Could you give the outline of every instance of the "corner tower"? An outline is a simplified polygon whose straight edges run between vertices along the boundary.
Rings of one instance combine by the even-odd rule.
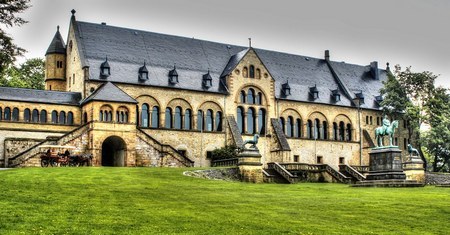
[[[57,31],[54,36],[52,41],[46,52],[45,74],[45,78],[46,90],[66,91],[66,80],[65,76],[66,72],[66,47],[63,39],[59,31],[59,26],[57,26]]]

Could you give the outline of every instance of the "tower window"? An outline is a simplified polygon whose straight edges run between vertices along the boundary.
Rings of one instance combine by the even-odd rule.
[[[57,61],[57,68],[62,68],[63,66],[63,62],[61,61]]]

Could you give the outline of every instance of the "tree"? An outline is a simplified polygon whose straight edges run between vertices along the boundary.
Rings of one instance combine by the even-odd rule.
[[[27,22],[22,18],[17,16],[16,14],[21,13],[29,7],[29,0],[2,0],[0,3],[0,26],[4,25],[7,27],[20,26]],[[19,47],[13,43],[13,39],[7,34],[1,26],[0,28],[0,75],[9,66],[15,62],[17,56],[22,56],[25,50]]]
[[[4,71],[2,76],[0,74],[0,86],[13,87],[24,88],[39,89],[43,90],[45,86],[44,83],[44,78],[45,74],[44,69],[44,60],[40,58],[34,58],[26,61],[22,64],[18,66],[11,66]]]
[[[401,86],[399,82],[394,75],[388,70],[387,76],[387,80],[383,82],[384,87],[380,91],[381,95],[383,96],[383,100],[381,104],[384,113],[391,117],[395,119],[399,118],[400,113],[405,113],[408,105],[410,101],[407,96],[405,89]]]

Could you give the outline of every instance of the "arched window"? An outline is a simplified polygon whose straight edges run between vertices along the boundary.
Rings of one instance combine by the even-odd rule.
[[[294,137],[299,138],[302,136],[301,133],[302,124],[301,119],[297,118],[295,124],[295,130]]]
[[[31,113],[30,109],[26,108],[24,111],[24,121],[26,122],[30,122],[31,118]]]
[[[328,139],[328,125],[326,121],[323,121],[322,126],[323,133],[322,135],[323,139]]]
[[[105,121],[106,118],[105,119],[104,114],[105,116],[107,115],[102,112],[104,111],[100,110],[99,115],[99,120],[101,121]]]
[[[352,128],[350,122],[348,125],[347,123],[346,136],[346,141],[351,141],[352,139]]]
[[[10,121],[11,119],[11,111],[9,107],[6,107],[4,111],[4,120]]]
[[[112,122],[112,111],[108,111],[107,114],[106,121],[108,122]]]
[[[281,128],[284,134],[285,133],[286,135],[286,128],[285,127],[286,123],[284,117],[280,117],[280,122]]]
[[[310,120],[308,120],[307,123],[307,138],[311,139],[314,138],[313,133],[312,121]]]
[[[59,123],[62,124],[66,124],[66,113],[63,111],[61,111],[59,115]]]
[[[19,110],[18,108],[14,108],[12,114],[12,121],[18,121],[19,119]]]
[[[184,128],[185,130],[189,130],[192,129],[191,119],[192,113],[190,109],[186,109],[185,111],[184,120]]]
[[[321,135],[320,130],[321,130],[320,121],[319,119],[315,119],[314,124],[314,138],[317,139],[321,139]]]
[[[290,116],[287,118],[286,127],[286,135],[287,137],[291,137],[293,136],[292,132],[293,128],[293,120],[292,116]]]
[[[159,126],[159,108],[158,106],[154,106],[152,110],[151,117],[151,127],[154,128],[158,128]]]
[[[339,139],[340,141],[344,141],[345,139],[345,126],[344,122],[341,121],[339,124]]]
[[[149,108],[148,104],[144,103],[142,106],[141,119],[141,126],[144,127],[148,127],[149,125]]]
[[[247,95],[247,103],[249,104],[253,104],[255,103],[254,96],[255,92],[254,89],[250,88]]]
[[[166,108],[165,115],[165,128],[171,128],[173,127],[172,116],[172,112],[171,108]]]
[[[249,108],[247,112],[247,133],[252,134],[256,133],[255,132],[255,112],[253,108]]]
[[[120,113],[119,111],[116,111],[116,120],[117,122],[121,122]]]
[[[338,135],[339,132],[337,123],[335,122],[333,122],[333,140],[339,140]]]
[[[258,128],[259,128],[258,132],[261,134],[265,134],[265,129],[267,128],[265,128],[266,113],[264,109],[260,109],[258,112]]]
[[[243,133],[245,129],[244,120],[245,116],[244,111],[242,107],[238,107],[237,110],[237,123],[240,133]]]
[[[32,122],[36,122],[35,123],[39,122],[39,111],[36,109],[35,108],[32,112]]]
[[[244,66],[243,71],[242,73],[244,78],[247,78],[248,76],[248,70],[246,66],[245,68]]]
[[[241,91],[240,94],[240,103],[245,103],[246,101],[246,96],[245,91]]]
[[[3,114],[1,106],[0,108],[0,120],[4,119],[3,118]]]
[[[222,131],[222,113],[219,111],[216,112],[215,121],[215,131]]]
[[[249,77],[251,78],[255,78],[255,69],[253,65],[250,65],[249,68]]]
[[[68,113],[67,120],[67,124],[72,125],[74,124],[73,115],[73,114],[70,110]]]
[[[88,122],[88,116],[86,112],[84,112],[83,118],[83,122],[86,123]]]
[[[259,92],[258,93],[255,100],[255,104],[262,105],[262,94],[263,93]]]
[[[202,110],[198,110],[197,117],[197,128],[200,132],[201,131],[204,129],[203,118],[203,112]]]
[[[128,123],[129,119],[128,121],[129,117],[128,119],[128,113],[126,110],[124,113],[124,123]]]
[[[206,113],[206,130],[208,131],[212,131],[213,129],[213,111],[210,109],[208,109]]]
[[[41,109],[41,115],[39,117],[39,121],[40,119],[41,123],[47,123],[47,111],[43,109],[42,111]]]
[[[53,109],[51,117],[51,122],[56,124],[57,122],[58,124],[58,113],[55,109],[54,111]]]
[[[181,107],[177,106],[175,109],[174,120],[175,121],[174,126],[175,129],[181,129],[182,127],[182,111]]]
[[[260,79],[261,77],[261,72],[259,68],[257,69],[256,70],[255,78]]]

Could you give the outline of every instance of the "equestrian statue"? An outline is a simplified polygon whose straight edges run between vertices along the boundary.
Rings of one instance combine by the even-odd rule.
[[[244,141],[244,144],[242,145],[242,149],[246,149],[245,145],[247,144],[251,144],[252,145],[248,148],[255,149],[257,149],[256,143],[257,145],[258,141],[258,140],[260,136],[257,134],[255,134],[253,138],[254,139]]]
[[[389,135],[389,146],[393,146],[393,141],[394,137],[395,129],[398,128],[398,120],[395,120],[391,123],[386,115],[385,116],[382,121],[383,126],[375,128],[375,138],[377,143],[377,147],[383,147],[383,137],[387,135],[388,137]]]

